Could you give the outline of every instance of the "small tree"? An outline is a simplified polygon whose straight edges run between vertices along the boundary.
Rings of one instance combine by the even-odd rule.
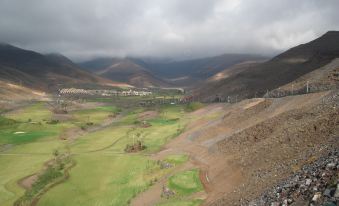
[[[56,158],[58,157],[60,153],[59,153],[58,149],[55,149],[53,152],[54,159],[58,159]]]

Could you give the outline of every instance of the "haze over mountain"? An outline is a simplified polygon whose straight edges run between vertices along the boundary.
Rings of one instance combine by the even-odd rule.
[[[221,97],[231,96],[250,97],[263,95],[268,91],[279,87],[295,80],[303,75],[318,69],[325,65],[330,63],[334,59],[339,57],[339,31],[330,31],[322,36],[306,44],[303,44],[290,49],[266,62],[259,64],[250,64],[243,68],[241,72],[236,72],[232,74],[226,75],[222,78],[217,78],[223,74],[217,74],[207,82],[197,91],[202,98],[207,99],[213,99],[217,94]]]
[[[219,56],[197,59],[177,61],[166,59],[144,58],[99,58],[84,62],[78,64],[82,66],[82,67],[103,77],[116,81],[125,82],[138,87],[161,86],[193,86],[222,70],[232,65],[246,61],[259,61],[266,58],[258,55],[238,54],[225,54]]]
[[[192,85],[196,84],[208,78],[222,70],[232,65],[247,61],[261,61],[267,58],[259,55],[241,54],[224,54],[217,56],[203,58],[186,60],[180,61],[153,61],[149,59],[141,59],[134,58],[133,60],[149,70],[153,73],[163,78],[169,79],[173,83],[177,85],[181,85],[185,86]]]
[[[138,87],[161,87],[159,86],[167,87],[171,84],[155,76],[151,72],[127,58],[99,58],[85,62],[79,64],[87,70],[103,77],[110,79],[114,81],[124,82],[132,85]]]

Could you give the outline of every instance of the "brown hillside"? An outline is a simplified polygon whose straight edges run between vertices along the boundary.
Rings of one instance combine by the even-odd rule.
[[[272,90],[295,80],[300,77],[321,67],[329,63],[335,58],[339,57],[339,44],[335,43],[339,41],[339,32],[333,31],[325,34],[319,38],[306,44],[300,45],[285,52],[266,62],[252,66],[242,71],[215,82],[208,82],[202,87],[198,91],[203,99],[208,100],[213,100],[217,94],[222,97],[233,96],[237,95],[241,98],[260,96],[264,95],[267,90]]]

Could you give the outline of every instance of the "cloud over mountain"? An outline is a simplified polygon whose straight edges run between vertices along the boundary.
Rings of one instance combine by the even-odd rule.
[[[290,0],[212,0],[208,1],[202,0],[102,0],[85,1],[81,0],[33,0],[29,1],[11,0],[1,0],[0,5],[0,41],[43,52],[60,52],[74,59],[81,59],[99,56],[142,56],[177,57],[184,58],[208,56],[224,53],[258,53],[267,54],[279,52],[297,44],[304,43],[319,36],[329,30],[339,30],[338,0],[302,0],[298,1]]]

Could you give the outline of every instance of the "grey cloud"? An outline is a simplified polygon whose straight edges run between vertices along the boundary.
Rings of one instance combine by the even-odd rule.
[[[177,58],[188,58],[208,56],[224,53],[258,53],[269,55],[298,44],[307,42],[330,30],[339,30],[339,12],[339,1],[335,0],[274,0],[166,0],[93,0],[89,1],[77,0],[32,0],[28,1],[20,0],[1,0],[0,5],[0,42],[6,42],[22,47],[43,52],[58,52],[77,60],[99,56],[163,56]]]

